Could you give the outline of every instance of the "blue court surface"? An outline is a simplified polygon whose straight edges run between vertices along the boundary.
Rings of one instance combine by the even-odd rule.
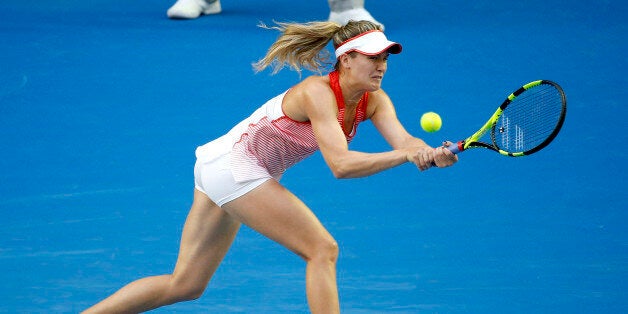
[[[567,121],[557,139],[542,152],[525,158],[507,158],[481,149],[463,153],[456,167],[419,172],[410,164],[362,179],[335,180],[318,153],[288,171],[282,182],[309,205],[339,242],[338,280],[343,313],[628,313],[628,243],[626,99],[628,3],[621,1],[413,1],[366,0],[366,8],[385,25],[388,37],[405,45],[402,54],[391,56],[384,86],[408,130],[435,146],[446,140],[459,140],[477,129],[510,92],[529,81],[548,78],[562,85],[568,97]],[[256,27],[257,22],[325,20],[329,11],[326,1],[252,0],[223,0],[223,14],[186,21],[171,21],[164,14],[174,0],[59,0],[55,1],[5,0],[0,5],[0,269],[0,313],[77,313],[139,277],[172,272],[181,230],[192,199],[194,148],[220,135],[268,99],[301,80],[298,74],[287,69],[272,77],[268,71],[255,74],[251,67],[278,35]],[[153,313],[307,313],[304,287],[304,263],[296,256],[245,226],[201,299],[158,309]],[[351,148],[374,153],[390,149],[368,122],[361,125]],[[418,118],[424,111],[438,111],[445,122],[440,132],[429,134],[421,131]]]

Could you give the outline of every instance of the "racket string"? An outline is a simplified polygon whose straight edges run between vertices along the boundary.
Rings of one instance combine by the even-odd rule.
[[[543,143],[552,133],[561,119],[562,111],[562,94],[552,85],[541,84],[524,92],[514,99],[511,102],[505,109],[495,126],[492,132],[494,145],[505,151],[514,152],[524,152],[532,149]]]

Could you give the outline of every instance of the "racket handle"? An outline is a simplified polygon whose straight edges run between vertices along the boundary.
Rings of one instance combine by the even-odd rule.
[[[459,141],[461,142],[455,143],[452,145],[445,147],[446,148],[452,152],[453,154],[457,154],[463,151],[464,149],[464,145],[463,141]]]
[[[464,151],[464,143],[465,142],[461,141],[460,142],[452,144],[452,145],[445,147],[446,146],[442,146],[447,149],[453,153],[453,154],[457,154],[463,151]],[[432,166],[436,166],[436,164],[432,162]]]

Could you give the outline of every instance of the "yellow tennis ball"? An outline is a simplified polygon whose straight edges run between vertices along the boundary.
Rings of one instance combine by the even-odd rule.
[[[441,128],[442,124],[442,122],[441,118],[437,113],[433,112],[428,112],[423,114],[420,120],[421,127],[422,127],[424,131],[432,133],[437,131]]]

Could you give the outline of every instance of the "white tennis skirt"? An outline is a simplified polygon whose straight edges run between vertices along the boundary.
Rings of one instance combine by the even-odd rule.
[[[208,196],[212,201],[221,206],[249,192],[263,183],[272,178],[271,176],[251,180],[242,182],[236,182],[230,168],[230,154],[226,154],[208,163],[197,160],[194,168],[195,188]]]

